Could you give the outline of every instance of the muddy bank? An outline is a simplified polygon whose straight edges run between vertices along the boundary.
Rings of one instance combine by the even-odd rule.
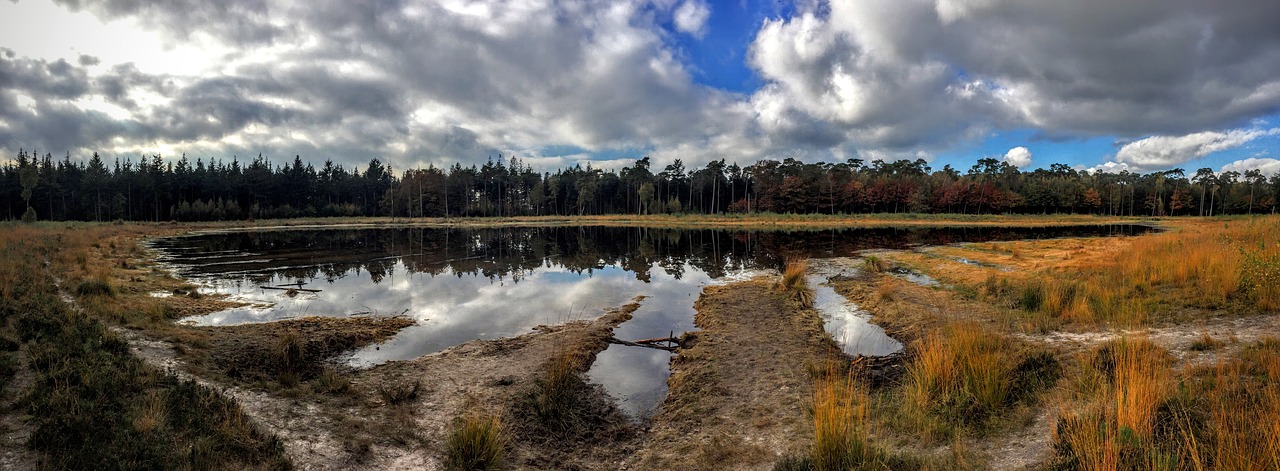
[[[761,278],[752,281],[705,288],[695,307],[698,331],[695,345],[682,351],[673,359],[669,394],[654,422],[643,448],[628,461],[632,469],[771,469],[780,455],[807,450],[812,439],[812,424],[806,412],[812,388],[808,369],[843,355],[827,334],[816,311],[796,307],[774,291],[770,280]]]
[[[186,360],[193,365],[215,369],[216,373],[235,381],[277,381],[286,376],[293,381],[306,381],[318,377],[325,369],[338,367],[333,360],[340,355],[351,350],[388,339],[404,328],[414,324],[414,320],[402,317],[352,317],[346,318],[307,317],[276,322],[219,327],[199,327],[193,329],[197,344],[203,342],[208,348],[189,351]]]

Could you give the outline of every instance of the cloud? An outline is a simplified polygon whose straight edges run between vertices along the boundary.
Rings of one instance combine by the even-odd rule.
[[[1280,30],[1268,25],[1280,14],[1280,3],[1261,6],[1242,0],[1233,0],[1209,6],[1187,0],[1160,2],[1096,0],[1069,3],[1009,0],[834,0],[815,4],[789,18],[766,20],[752,44],[751,63],[767,84],[753,95],[761,126],[775,136],[789,136],[820,123],[843,140],[877,148],[936,148],[971,139],[990,129],[1033,128],[1050,137],[1177,135],[1238,125],[1260,115],[1280,111]]]
[[[1003,161],[1019,168],[1024,168],[1030,165],[1032,161],[1032,154],[1028,148],[1021,146],[1010,149],[1004,156]]]
[[[1117,173],[1136,170],[1126,163],[1112,161],[1108,161],[1086,169],[1084,169],[1090,173],[1097,173],[1101,172],[1106,173]]]
[[[120,153],[164,149],[306,157],[355,164],[377,155],[405,165],[481,161],[499,153],[541,158],[540,149],[557,146],[579,148],[587,156],[640,148],[660,165],[679,157],[692,166],[720,157],[746,164],[761,158],[793,157],[809,161],[854,156],[930,156],[1005,129],[1029,129],[1049,138],[1107,136],[1143,139],[1121,148],[1113,165],[1137,170],[1177,164],[1231,144],[1251,131],[1205,132],[1242,127],[1260,116],[1280,112],[1280,29],[1274,28],[1280,2],[1099,0],[1063,3],[1010,0],[840,0],[801,2],[794,12],[759,21],[746,60],[762,86],[745,94],[719,90],[696,82],[679,35],[705,36],[712,11],[706,0],[530,0],[397,0],[373,3],[332,0],[177,0],[49,0],[81,14],[144,29],[175,56],[194,57],[190,65],[156,66],[157,60],[119,61],[118,55],[87,48],[67,57],[30,57],[0,49],[0,151],[37,147],[56,151]]]
[[[339,2],[249,1],[215,5],[204,2],[112,1],[90,3],[67,0],[62,4],[112,19],[146,17],[175,43],[213,42],[239,50],[220,58],[219,75],[193,69],[191,75],[150,73],[130,63],[100,65],[86,58],[77,64],[0,56],[0,121],[26,123],[0,132],[0,148],[35,147],[74,151],[133,152],[148,148],[293,155],[357,164],[377,155],[408,165],[480,161],[498,153],[536,157],[546,146],[572,146],[591,152],[621,149],[679,149],[694,164],[715,158],[708,150],[723,149],[747,162],[773,149],[755,132],[750,111],[740,97],[695,83],[654,16],[655,6],[641,0],[614,2],[391,2],[374,5]],[[34,129],[37,111],[16,105],[19,91],[42,106],[56,106],[59,120],[75,121],[64,138],[57,129]],[[710,8],[692,0],[675,8],[677,26],[693,34],[704,32]],[[94,107],[118,111],[106,115]]]
[[[1248,171],[1253,170],[1259,170],[1263,175],[1272,176],[1280,174],[1280,160],[1269,158],[1248,158],[1229,163],[1223,166],[1219,172],[1235,171],[1242,175]]]
[[[706,25],[711,13],[710,7],[705,3],[699,0],[686,0],[674,11],[674,23],[677,30],[694,36],[700,38],[704,36],[706,32]]]
[[[1267,130],[1258,129],[1234,130],[1223,132],[1202,132],[1179,136],[1153,136],[1126,144],[1116,153],[1115,161],[1128,164],[1134,168],[1145,170],[1167,168],[1179,165],[1188,161],[1217,152],[1237,147],[1257,138],[1270,135],[1280,134],[1280,127]]]

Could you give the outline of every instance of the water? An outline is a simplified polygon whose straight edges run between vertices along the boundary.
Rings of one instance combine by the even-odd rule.
[[[509,337],[529,332],[533,327],[595,317],[640,295],[647,296],[631,320],[617,327],[615,337],[631,340],[676,335],[695,329],[693,304],[704,286],[779,268],[785,259],[849,257],[864,249],[1049,237],[1131,234],[1148,230],[1140,226],[1088,226],[1052,229],[971,228],[963,229],[875,229],[786,232],[594,227],[463,229],[393,228],[238,231],[211,232],[150,241],[162,261],[201,286],[202,293],[222,293],[250,305],[183,320],[198,325],[227,325],[271,321],[303,316],[406,315],[418,322],[384,343],[353,352],[349,360],[356,367],[414,358],[473,340]],[[622,408],[640,417],[650,412],[663,399],[670,355],[665,351],[613,345],[601,354],[587,375],[618,399]],[[828,286],[816,285],[829,328],[838,339],[854,328],[873,332],[862,316]],[[858,333],[853,352],[879,352],[891,344]]]
[[[814,274],[806,277],[807,284],[814,293],[814,308],[818,310],[823,320],[825,329],[842,348],[845,353],[854,356],[882,356],[895,353],[904,348],[902,344],[888,335],[882,328],[869,322],[871,314],[863,310],[836,291],[829,283],[830,274]]]

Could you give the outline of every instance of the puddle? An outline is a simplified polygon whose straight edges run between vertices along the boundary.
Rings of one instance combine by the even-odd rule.
[[[893,275],[924,287],[933,287],[941,285],[937,280],[927,275],[902,267],[893,267],[888,270],[889,273]]]
[[[815,294],[814,306],[819,312],[824,322],[825,329],[842,348],[844,352],[852,356],[882,356],[891,354],[901,350],[903,345],[891,337],[880,327],[869,322],[871,315],[835,291],[828,281],[830,277],[846,273],[832,264],[815,263],[817,274],[807,276],[806,281]]]
[[[971,228],[896,229],[892,228],[783,232],[594,227],[459,229],[407,228],[220,231],[149,241],[160,261],[201,287],[202,294],[221,293],[250,305],[183,320],[200,326],[265,322],[302,316],[405,315],[419,321],[386,342],[350,353],[349,363],[366,366],[433,353],[471,340],[509,337],[529,332],[533,327],[593,318],[640,295],[647,296],[632,319],[617,328],[614,336],[628,341],[693,331],[693,305],[705,285],[749,278],[780,267],[785,258],[850,257],[865,249],[1066,236],[1134,234],[1151,230],[1142,226],[1089,226],[1051,229]],[[670,352],[614,345],[601,353],[587,375],[618,399],[623,409],[639,417],[651,413],[665,394]],[[856,310],[820,283],[815,288],[826,308],[829,328],[858,352],[878,352],[893,346],[876,338]]]

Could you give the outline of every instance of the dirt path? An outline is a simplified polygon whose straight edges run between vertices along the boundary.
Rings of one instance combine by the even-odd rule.
[[[0,442],[0,469],[18,471],[35,470],[39,457],[36,452],[27,447],[26,443],[32,432],[32,426],[25,421],[25,413],[18,409],[17,402],[31,385],[33,372],[24,365],[18,367],[15,374],[0,392]],[[19,364],[23,364],[25,360],[20,357]]]
[[[773,291],[769,279],[759,278],[752,281],[705,288],[697,304],[696,324],[700,329],[695,346],[681,351],[673,362],[669,396],[653,423],[648,441],[630,462],[632,469],[771,469],[780,456],[806,450],[812,438],[812,425],[804,408],[810,402],[811,380],[807,372],[809,365],[817,366],[838,353],[815,311],[794,308]]]

